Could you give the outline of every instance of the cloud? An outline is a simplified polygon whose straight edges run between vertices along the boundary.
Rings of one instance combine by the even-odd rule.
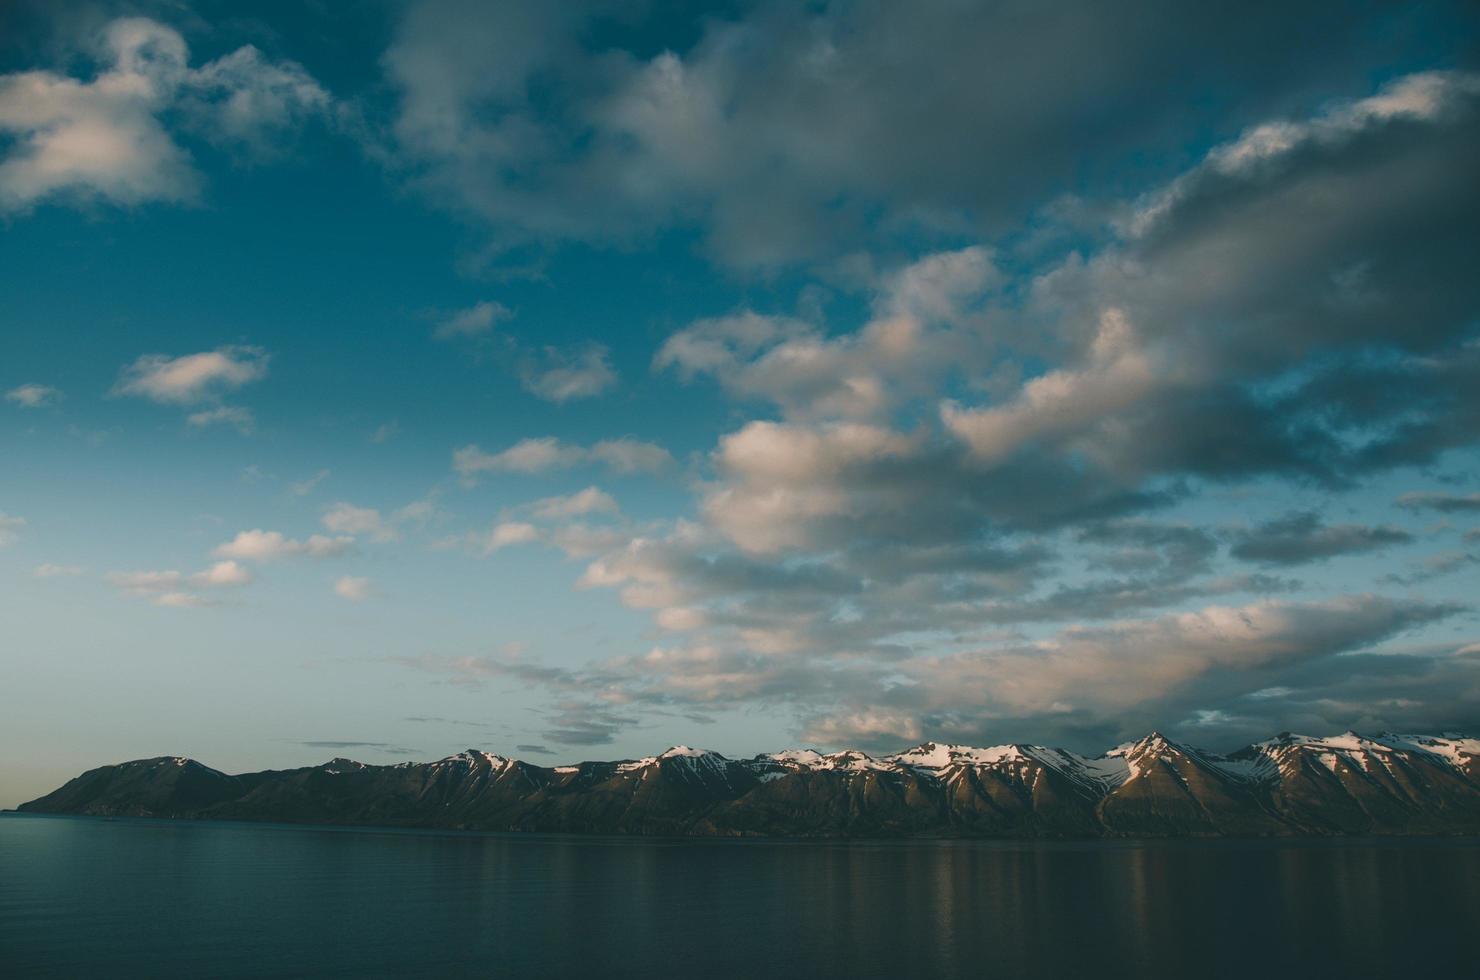
[[[627,12],[623,32],[602,31],[608,12],[600,8],[494,8],[461,0],[424,0],[406,7],[383,63],[397,102],[389,155],[421,194],[448,211],[482,220],[493,247],[509,249],[528,242],[648,240],[667,229],[696,230],[710,255],[739,268],[770,268],[933,235],[993,235],[1021,224],[1048,195],[1183,153],[1185,132],[1231,132],[1306,93],[1363,78],[1392,43],[1382,11],[1314,8],[1251,11],[1204,7],[1169,18],[1153,3],[1108,8],[1088,1],[1030,10],[948,5],[917,10],[889,4],[796,5],[762,2],[722,13]],[[1429,37],[1456,37],[1450,6],[1414,12]],[[662,45],[623,43],[659,34]],[[1241,93],[1237,101],[1219,97],[1232,84]],[[1025,54],[1058,51],[1051,63]],[[1175,95],[1156,80],[1178,78]]]
[[[1411,492],[1401,495],[1396,501],[1398,506],[1410,509],[1429,509],[1447,513],[1480,512],[1480,493],[1460,494],[1437,492]]]
[[[267,562],[293,557],[327,558],[344,554],[354,546],[354,538],[347,536],[330,537],[316,534],[302,540],[288,538],[280,532],[254,529],[240,532],[230,541],[217,546],[212,553],[216,558]]]
[[[249,584],[254,578],[250,570],[231,560],[216,562],[207,570],[194,576],[191,580],[194,584],[213,587],[242,585]]]
[[[486,472],[504,472],[534,474],[598,463],[618,473],[657,472],[671,465],[674,459],[665,449],[653,443],[627,438],[604,440],[587,447],[564,442],[554,437],[525,438],[504,450],[494,453],[485,452],[474,444],[457,449],[453,457],[454,470],[466,481]]]
[[[1399,585],[1414,585],[1447,575],[1470,566],[1480,561],[1480,556],[1462,551],[1448,551],[1427,556],[1418,562],[1410,564],[1411,571],[1404,573],[1390,573],[1382,577],[1382,581]]]
[[[674,462],[672,455],[664,448],[654,443],[627,437],[603,440],[590,446],[588,452],[589,459],[604,465],[613,472],[625,475],[639,473],[657,473],[669,468]]]
[[[886,686],[873,705],[819,717],[807,730],[836,744],[854,742],[877,746],[906,744],[927,730],[941,737],[971,740],[1016,726],[1059,736],[1092,728],[1123,735],[1161,719],[1190,717],[1196,704],[1219,704],[1272,686],[1283,675],[1317,668],[1334,682],[1343,676],[1342,656],[1418,625],[1455,614],[1456,607],[1349,595],[1324,602],[1269,602],[1241,607],[1218,607],[1095,628],[1073,627],[1032,645],[971,652],[913,661],[904,672],[909,685]],[[852,718],[876,719],[881,713],[894,724],[859,726]]]
[[[190,413],[187,417],[187,423],[192,426],[201,428],[219,424],[227,424],[233,426],[244,435],[250,434],[255,428],[255,419],[251,411],[245,408],[230,406],[221,406],[216,408]]]
[[[470,307],[456,312],[439,323],[434,332],[436,339],[446,340],[462,337],[476,337],[490,332],[497,323],[510,319],[513,315],[512,311],[502,304],[494,301],[481,301]]]
[[[175,570],[155,571],[111,572],[106,575],[107,582],[128,597],[144,599],[159,607],[192,608],[213,605],[213,601],[192,590],[207,590],[238,587],[250,584],[255,579],[250,571],[231,559],[217,562],[205,570],[191,574],[185,574]]]
[[[21,531],[26,525],[26,519],[0,512],[0,548],[4,548],[14,544],[18,538]]]
[[[381,542],[395,540],[400,533],[391,522],[384,518],[377,509],[356,506],[340,500],[326,509],[321,519],[326,530],[338,535],[367,536]]]
[[[934,392],[941,378],[985,366],[977,307],[1000,280],[989,250],[976,246],[929,254],[874,281],[871,316],[857,331],[828,337],[820,327],[794,318],[751,313],[699,320],[668,338],[654,357],[655,369],[674,368],[684,381],[711,374],[732,396],[774,402],[791,418],[875,417],[911,398]]]
[[[1413,536],[1407,532],[1390,526],[1368,526],[1351,524],[1325,525],[1314,511],[1290,513],[1234,534],[1230,553],[1233,557],[1262,564],[1288,566],[1323,560],[1343,555],[1371,552],[1413,541]]]
[[[370,442],[377,444],[382,444],[387,442],[400,432],[400,426],[398,421],[393,420],[377,427],[370,437]]]
[[[1280,688],[1304,692],[1299,717],[1380,716],[1339,698],[1381,688],[1375,679],[1348,684],[1348,667],[1385,663],[1434,717],[1459,715],[1474,684],[1454,650],[1390,665],[1398,636],[1461,616],[1457,606],[1374,595],[1326,598],[1324,585],[1226,565],[1229,559],[1282,568],[1414,543],[1410,532],[1390,523],[1328,523],[1317,514],[1286,511],[1285,486],[1317,487],[1339,503],[1379,474],[1473,447],[1480,429],[1480,296],[1460,257],[1476,242],[1472,169],[1480,88],[1468,74],[1400,77],[1368,97],[1331,102],[1310,116],[1258,121],[1131,199],[1043,212],[1073,247],[943,250],[880,271],[871,261],[831,275],[852,285],[847,322],[826,323],[821,302],[798,301],[800,315],[744,311],[690,322],[663,342],[652,364],[688,383],[713,379],[730,398],[766,403],[764,415],[739,420],[695,466],[696,516],[635,526],[619,520],[546,529],[541,540],[585,561],[581,587],[613,590],[624,605],[650,614],[659,645],[545,676],[516,675],[560,698],[597,699],[632,712],[759,710],[791,714],[806,735],[884,744],[911,738],[1063,738],[1095,744],[1146,724],[1228,734],[1244,726],[1284,727],[1283,699],[1253,694]],[[584,448],[548,438],[503,454],[466,447],[454,457],[458,473],[558,470],[592,462]],[[509,673],[507,665],[468,662],[441,667],[462,684]],[[1214,521],[1235,506],[1251,524],[1219,531]],[[1452,556],[1417,569],[1427,576],[1466,567]]]
[[[331,473],[330,469],[325,468],[319,470],[311,476],[303,480],[291,483],[288,488],[291,495],[297,497],[305,496],[313,492]]]
[[[499,522],[486,535],[475,536],[484,555],[488,555],[507,547],[534,542],[539,539],[539,530],[527,522]]]
[[[38,69],[0,76],[0,132],[10,137],[0,165],[0,211],[25,211],[45,200],[104,201],[124,207],[152,202],[189,203],[199,199],[202,181],[189,155],[165,126],[173,112],[190,128],[212,139],[266,150],[269,136],[279,136],[309,116],[324,112],[332,100],[301,67],[291,62],[270,62],[249,45],[192,70],[187,45],[177,31],[144,17],[111,20],[95,43],[99,72],[89,81]]]
[[[529,505],[530,512],[536,517],[545,520],[559,520],[599,513],[614,513],[620,510],[615,500],[607,493],[594,486],[589,486],[571,495],[544,498]]]
[[[45,385],[33,383],[26,383],[11,389],[5,393],[5,399],[25,409],[38,408],[53,404],[62,398],[62,393],[59,389]]]
[[[419,755],[420,750],[383,742],[371,741],[329,740],[303,740],[297,742],[298,745],[310,748],[319,748],[335,750],[354,749],[373,749],[385,755],[400,756]]]
[[[337,579],[334,584],[333,589],[334,593],[344,599],[354,602],[362,602],[371,595],[372,588],[370,579],[363,577],[345,576]]]
[[[565,351],[547,346],[541,354],[530,358],[521,369],[521,381],[525,390],[542,399],[559,404],[569,401],[596,397],[616,384],[617,377],[609,362],[609,351],[604,346],[592,345],[578,351]]]
[[[544,745],[536,744],[518,744],[514,747],[517,751],[529,754],[544,755],[554,755],[555,753]]]
[[[144,355],[125,368],[113,390],[115,394],[140,396],[162,404],[189,404],[215,398],[224,392],[238,389],[266,376],[269,357],[260,347],[226,346],[213,351],[175,357],[159,354]],[[219,420],[204,412],[205,424]],[[233,410],[227,409],[227,420]]]
[[[333,105],[332,96],[300,65],[291,61],[272,62],[256,47],[248,44],[191,72],[187,77],[182,106],[201,132],[214,142],[261,156],[277,155],[286,137],[315,117],[325,117]]]
[[[947,402],[942,405],[942,419],[948,430],[968,445],[976,458],[986,463],[998,462],[1032,441],[1056,443],[1066,437],[1080,436],[1093,424],[1141,402],[1151,390],[1158,370],[1145,351],[1135,342],[1134,329],[1123,312],[1112,308],[1102,313],[1086,366],[1076,370],[1061,369],[1045,373],[1027,382],[1008,405],[972,411]]]
[[[74,577],[84,574],[86,569],[81,566],[44,563],[34,567],[33,576],[39,579],[62,577]]]

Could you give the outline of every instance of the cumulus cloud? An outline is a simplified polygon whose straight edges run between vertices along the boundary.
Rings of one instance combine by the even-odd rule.
[[[943,379],[980,365],[989,347],[981,343],[976,307],[1000,278],[987,249],[977,246],[930,254],[884,276],[873,285],[872,317],[856,331],[828,337],[821,328],[800,319],[746,313],[700,320],[669,337],[654,356],[655,369],[673,369],[685,380],[710,374],[733,396],[774,402],[792,417],[866,417],[879,415],[906,400],[936,390]]]
[[[1015,256],[958,248],[864,275],[853,324],[826,324],[817,305],[798,315],[745,311],[691,322],[661,344],[653,366],[691,384],[712,378],[729,397],[774,408],[776,417],[745,420],[720,437],[697,482],[697,517],[636,528],[620,521],[549,528],[539,539],[585,561],[582,587],[613,590],[624,605],[648,612],[664,644],[540,680],[551,692],[596,691],[622,705],[789,710],[819,739],[884,746],[919,737],[1045,737],[1098,743],[1145,724],[1228,733],[1277,722],[1293,702],[1259,691],[1301,691],[1297,718],[1417,718],[1420,709],[1355,711],[1353,697],[1381,688],[1373,673],[1358,684],[1347,669],[1387,670],[1435,717],[1459,714],[1445,684],[1475,690],[1454,650],[1395,661],[1394,638],[1461,613],[1445,603],[1370,595],[1331,599],[1284,575],[1228,567],[1227,558],[1281,569],[1414,543],[1412,533],[1390,523],[1332,523],[1263,492],[1287,479],[1340,496],[1378,472],[1427,463],[1480,439],[1480,348],[1473,328],[1480,298],[1460,260],[1475,232],[1471,170],[1480,92],[1470,75],[1426,72],[1300,118],[1256,123],[1146,193],[1103,209],[1111,221],[1007,280]],[[454,458],[459,472],[548,471],[591,462],[583,449],[550,438],[498,454],[467,447]],[[1462,551],[1445,551],[1389,584],[1411,585],[1467,566]],[[1404,498],[1403,507],[1465,511],[1463,493]],[[1243,500],[1249,525],[1219,530],[1207,517]],[[504,668],[462,664],[460,676]]]
[[[336,580],[333,587],[334,593],[341,598],[354,602],[361,602],[370,597],[372,589],[371,580],[365,577],[343,576]]]
[[[1133,328],[1122,310],[1111,308],[1102,314],[1088,359],[1083,368],[1055,370],[1029,380],[1013,400],[1004,406],[967,411],[948,401],[942,407],[942,419],[949,430],[966,443],[977,458],[988,463],[999,461],[1028,443],[1037,441],[1053,443],[1066,437],[1082,437],[1093,433],[1094,425],[1143,400],[1153,386],[1158,371],[1153,359],[1136,342]],[[1082,443],[1084,450],[1094,452],[1093,435]]]
[[[244,346],[226,346],[212,351],[174,357],[161,354],[143,355],[124,369],[114,389],[114,394],[139,396],[163,404],[189,404],[212,399],[263,378],[267,374],[269,355],[260,348]],[[202,415],[203,421],[195,424],[209,424],[214,421],[233,421],[230,408],[224,416],[214,417],[209,412]]]
[[[201,572],[186,574],[175,570],[157,571],[110,572],[106,577],[107,582],[126,596],[143,599],[159,606],[185,608],[201,607],[213,604],[213,600],[199,594],[199,590],[208,590],[244,586],[255,580],[250,570],[231,560],[218,561]]]
[[[617,383],[617,375],[610,365],[608,349],[599,345],[593,345],[577,351],[566,351],[551,347],[545,347],[541,353],[529,357],[521,370],[521,380],[525,390],[538,397],[558,404],[597,396]]]
[[[621,38],[649,36],[643,31],[604,32],[604,8],[489,7],[460,0],[425,0],[407,7],[383,63],[399,100],[390,152],[431,201],[483,221],[495,246],[554,240],[620,241],[676,227],[696,227],[711,254],[732,265],[765,268],[927,233],[996,232],[1025,218],[1043,198],[1094,173],[1119,174],[1130,162],[1172,157],[1186,146],[1177,136],[1190,124],[1199,132],[1236,130],[1311,84],[1360,78],[1384,23],[1379,12],[1309,8],[1260,11],[1204,6],[1169,17],[1154,3],[1137,3],[1111,10],[1090,1],[1032,10],[947,5],[908,9],[889,4],[796,5],[764,2],[724,12],[687,14],[626,12],[624,23],[662,16],[666,46],[656,51],[624,47]],[[1454,29],[1442,14],[1425,10],[1435,33]],[[1229,79],[1237,79],[1239,100],[1218,99]],[[1158,80],[1178,78],[1175,96]]]
[[[544,498],[529,505],[529,510],[535,517],[545,520],[560,520],[600,513],[616,513],[619,508],[614,498],[596,486],[589,486],[573,494]]]
[[[89,81],[41,69],[0,76],[0,131],[10,138],[0,163],[0,211],[24,211],[47,199],[100,200],[129,207],[151,202],[182,203],[198,199],[202,182],[189,154],[166,127],[165,117],[174,110],[196,131],[210,138],[266,150],[269,136],[282,133],[309,116],[325,112],[331,101],[327,93],[295,62],[271,62],[250,45],[196,68],[190,68],[188,47],[178,31],[155,21],[136,17],[111,20],[94,44],[98,71]]]
[[[336,535],[366,536],[378,541],[391,541],[399,537],[399,532],[392,521],[384,517],[378,509],[356,506],[340,500],[327,508],[321,519],[325,529]]]
[[[657,472],[671,465],[674,459],[665,449],[653,443],[630,438],[603,440],[589,446],[568,443],[554,437],[524,438],[508,448],[495,453],[488,453],[474,444],[459,448],[453,454],[453,469],[466,481],[482,473],[497,472],[535,474],[593,464],[603,465],[617,473]]]
[[[290,557],[326,558],[344,554],[354,546],[354,538],[349,536],[329,536],[314,534],[303,540],[288,538],[280,532],[254,529],[240,532],[231,540],[216,547],[211,554],[220,559],[268,562]]]
[[[513,315],[512,311],[502,304],[494,301],[480,301],[472,306],[458,311],[447,317],[439,323],[434,332],[435,338],[444,340],[462,337],[475,337],[489,333],[497,323],[510,319]]]
[[[497,523],[489,532],[479,537],[478,542],[484,555],[488,555],[507,547],[534,542],[539,539],[539,530],[531,523],[514,521]]]
[[[34,383],[26,383],[18,386],[6,392],[5,399],[23,408],[29,409],[42,407],[53,404],[62,397],[62,393],[59,389],[46,385]]]

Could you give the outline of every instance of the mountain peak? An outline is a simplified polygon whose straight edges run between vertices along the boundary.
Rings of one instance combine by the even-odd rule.
[[[676,745],[661,753],[657,758],[675,758],[679,757],[694,758],[713,756],[722,759],[726,757],[712,750],[697,749],[684,745]]]

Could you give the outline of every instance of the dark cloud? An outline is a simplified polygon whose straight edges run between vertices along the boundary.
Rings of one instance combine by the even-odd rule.
[[[337,750],[362,748],[371,749],[382,755],[406,756],[419,754],[419,750],[396,745],[391,743],[364,741],[320,740],[304,740],[295,743],[299,745],[312,748],[323,748]]]
[[[408,716],[402,720],[415,723],[440,724],[467,727],[489,728],[494,727],[487,723],[461,720],[432,716]]]
[[[1398,585],[1415,585],[1445,576],[1480,562],[1480,556],[1462,551],[1451,551],[1428,556],[1417,563],[1411,563],[1409,572],[1399,573],[1395,572],[1385,575],[1381,581]]]
[[[530,754],[543,755],[551,755],[555,754],[554,752],[543,745],[537,744],[517,744],[515,747],[517,751]]]
[[[1242,560],[1270,565],[1289,566],[1324,560],[1343,555],[1369,552],[1411,542],[1414,538],[1410,533],[1390,526],[1368,526],[1353,524],[1325,525],[1316,512],[1293,512],[1234,534],[1230,555]]]
[[[1021,6],[852,2],[810,7],[767,1],[677,16],[667,6],[500,4],[429,0],[409,7],[383,63],[399,98],[393,156],[435,200],[486,220],[495,241],[629,238],[676,224],[699,224],[713,253],[731,264],[762,266],[854,248],[860,238],[999,230],[1066,186],[1123,178],[1129,168],[1179,160],[1187,131],[1232,133],[1252,121],[1308,105],[1326,92],[1361,85],[1400,51],[1428,50],[1436,61],[1455,49],[1472,14],[1464,4],[1429,4],[1400,17],[1381,4],[1307,4],[1295,9],[1216,3],[1187,8],[1155,2]]]
[[[1398,506],[1410,509],[1428,509],[1446,513],[1461,513],[1480,512],[1480,493],[1458,494],[1439,492],[1410,492],[1400,496],[1396,502]]]
[[[1446,602],[1372,595],[1314,599],[1288,578],[1228,572],[1224,558],[1286,568],[1412,543],[1413,534],[1390,524],[1328,523],[1318,512],[1247,509],[1253,526],[1220,534],[1180,513],[1208,514],[1208,494],[1298,485],[1341,497],[1388,470],[1427,466],[1480,440],[1480,282],[1469,270],[1479,246],[1480,76],[1456,69],[1393,76],[1377,89],[1350,74],[1370,29],[1390,16],[1379,7],[1252,11],[1220,5],[1176,17],[1151,6],[1055,8],[1055,13],[859,4],[810,9],[758,6],[715,18],[652,50],[588,54],[604,14],[526,9],[488,14],[455,39],[433,4],[412,9],[387,63],[403,95],[398,147],[430,192],[481,215],[502,241],[640,235],[674,225],[702,228],[715,255],[744,266],[877,246],[907,226],[920,242],[949,231],[950,246],[903,263],[866,255],[834,278],[859,290],[854,323],[826,323],[817,304],[771,315],[747,308],[689,323],[660,345],[653,367],[769,410],[736,424],[699,469],[696,518],[622,528],[569,554],[590,561],[581,580],[651,614],[657,638],[647,652],[561,669],[485,657],[418,664],[467,682],[505,676],[563,700],[543,737],[553,744],[603,745],[654,712],[784,709],[818,742],[886,747],[923,737],[1104,739],[1145,727],[1263,731],[1302,692],[1297,718],[1335,718],[1362,688],[1342,671],[1396,636],[1459,614]],[[1095,185],[1100,199],[1049,204],[1068,167],[1110,165],[1129,146],[1166,168]],[[1471,662],[1453,652],[1405,663],[1411,697],[1384,717],[1416,719]],[[1240,105],[1201,116],[1199,135],[1160,155],[1157,144],[1215,76],[1230,78]],[[963,241],[1031,213],[1049,245]],[[1463,566],[1443,558],[1383,584],[1413,585]],[[522,45],[494,72],[476,70],[488,45]],[[1426,495],[1404,505],[1459,512],[1468,497]],[[1422,17],[1460,16],[1438,5]]]

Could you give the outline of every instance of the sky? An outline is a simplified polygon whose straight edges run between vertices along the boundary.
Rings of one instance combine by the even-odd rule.
[[[344,755],[377,764],[435,758],[472,746],[542,764],[643,756],[680,743],[744,755],[798,745],[888,751],[923,742],[1040,742],[1094,753],[1153,729],[1217,750],[1283,732],[1475,730],[1480,716],[1480,25],[1473,5],[1062,3],[219,3],[215,2],[0,4],[0,806],[13,806],[101,763],[183,754],[228,771],[301,766]]]

